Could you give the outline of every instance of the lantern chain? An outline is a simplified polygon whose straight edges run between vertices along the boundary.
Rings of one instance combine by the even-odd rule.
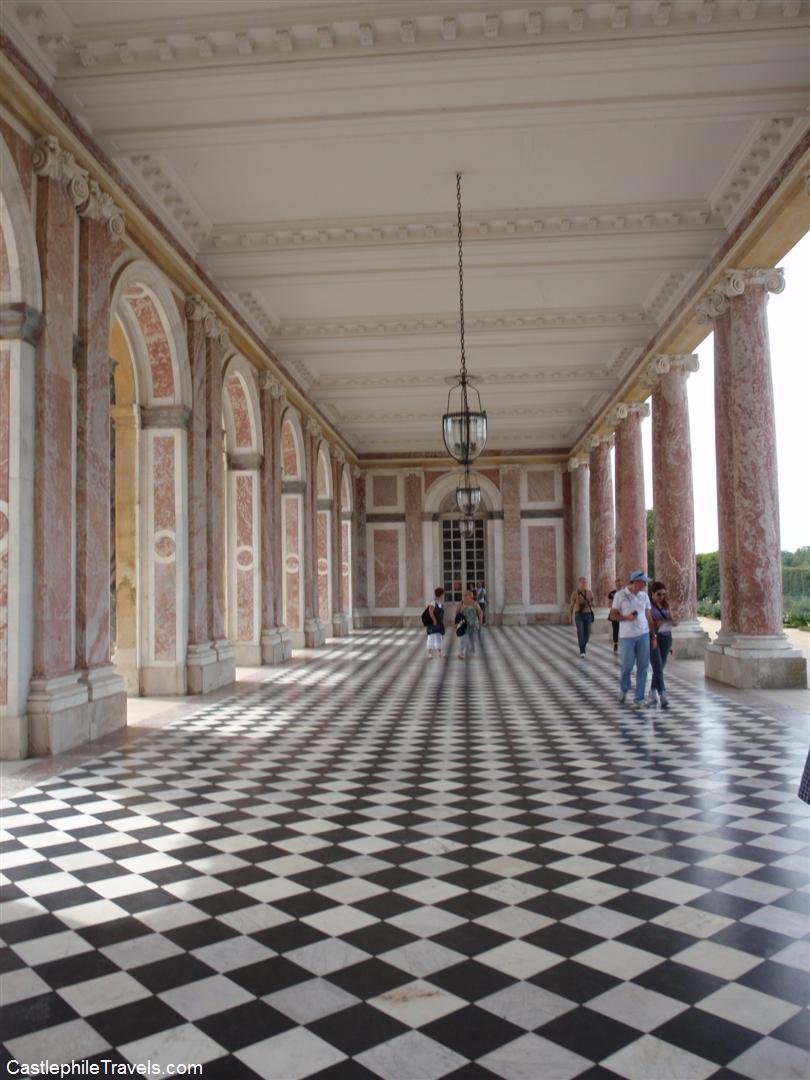
[[[461,198],[461,173],[456,173],[457,201],[457,224],[458,246],[459,276],[460,335],[461,353],[461,371],[463,383],[466,383],[465,331],[464,318],[463,260],[462,247],[462,221]]]

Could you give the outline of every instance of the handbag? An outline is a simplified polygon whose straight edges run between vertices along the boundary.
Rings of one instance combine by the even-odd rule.
[[[467,622],[465,617],[459,612],[455,618],[455,628],[456,636],[460,638],[466,634],[467,630]]]

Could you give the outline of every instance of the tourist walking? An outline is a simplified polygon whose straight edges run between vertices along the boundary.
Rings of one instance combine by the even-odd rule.
[[[423,613],[422,620],[426,628],[427,640],[427,651],[428,659],[432,660],[435,654],[440,660],[442,658],[443,638],[445,633],[444,618],[444,599],[445,589],[438,586],[434,591],[434,599],[429,604]]]
[[[650,660],[652,671],[652,682],[648,703],[649,707],[655,707],[660,700],[661,709],[668,709],[669,705],[664,678],[664,672],[669,654],[672,648],[672,627],[676,624],[672,622],[666,590],[664,583],[657,581],[652,584],[650,591],[651,615],[654,633],[651,637]]]
[[[483,626],[486,622],[487,602],[487,591],[483,580],[479,583],[476,595],[476,600],[481,611],[481,623]]]
[[[636,687],[633,705],[636,709],[644,706],[647,675],[650,659],[650,647],[656,643],[655,629],[652,622],[650,600],[645,588],[651,580],[642,570],[634,570],[630,575],[628,585],[616,592],[613,599],[610,617],[619,621],[620,685],[619,703],[623,704],[630,689],[632,669],[636,665]]]
[[[482,612],[480,606],[476,601],[472,590],[468,589],[464,595],[463,601],[458,606],[456,614],[456,622],[464,621],[465,629],[458,637],[459,646],[458,659],[464,660],[468,651],[470,656],[476,655],[479,626],[482,620]]]
[[[619,624],[618,620],[612,619],[609,613],[609,619],[611,623],[613,646],[614,653],[618,653],[619,629]],[[621,579],[617,579],[613,590],[608,593],[608,600],[612,607],[613,600],[615,595],[622,587]]]
[[[577,587],[572,594],[569,603],[569,622],[574,621],[576,627],[580,657],[585,659],[587,646],[590,636],[594,618],[593,603],[594,599],[593,594],[587,587],[586,577],[579,577]]]

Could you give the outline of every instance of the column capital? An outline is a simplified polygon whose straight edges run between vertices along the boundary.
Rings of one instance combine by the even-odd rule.
[[[589,458],[585,455],[580,456],[575,456],[568,459],[566,466],[567,470],[573,472],[580,468],[589,467]]]
[[[614,444],[615,438],[613,433],[599,433],[590,435],[587,440],[587,447],[589,451],[593,451],[597,449],[602,445],[606,445],[611,448]]]
[[[752,267],[754,268],[728,270],[697,305],[696,310],[700,322],[706,323],[723,314],[727,309],[729,300],[743,294],[748,286],[763,286],[768,293],[780,293],[785,289],[784,272],[783,268]]]
[[[188,430],[191,418],[191,410],[184,405],[157,405],[141,406],[140,411],[141,428],[179,429]]]
[[[227,348],[230,343],[228,332],[213,310],[200,294],[191,294],[186,297],[185,304],[185,315],[188,320],[202,322],[206,337],[217,341],[223,348]]]
[[[331,450],[331,455],[335,461],[341,464],[345,464],[346,460],[346,456],[344,451],[339,447],[333,447]]]
[[[508,463],[500,466],[500,472],[504,474],[511,473],[520,473],[523,469],[522,465],[515,463]]]
[[[123,210],[114,201],[111,195],[103,191],[98,183],[90,178],[87,170],[78,165],[73,155],[62,148],[55,135],[45,135],[35,141],[32,159],[33,170],[36,175],[64,183],[76,209],[80,216],[106,222],[110,235],[117,238],[125,234],[125,222]]]
[[[636,413],[642,419],[650,416],[650,405],[646,402],[631,402],[627,403],[618,403],[608,415],[607,419],[607,423],[614,428],[631,414]]]
[[[695,372],[699,369],[699,360],[697,354],[656,354],[645,367],[642,380],[645,386],[654,387],[667,374],[671,371],[682,371],[687,374]]]
[[[305,431],[314,438],[321,438],[323,433],[320,424],[312,417],[308,417],[305,423]]]
[[[351,465],[351,474],[354,479],[358,479],[365,476],[366,472],[358,465]]]
[[[286,392],[282,384],[269,372],[263,371],[259,373],[259,389],[270,393],[271,397],[276,400],[280,400],[286,398]]]

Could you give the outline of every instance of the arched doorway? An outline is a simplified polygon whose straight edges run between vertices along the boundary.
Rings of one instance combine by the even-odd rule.
[[[447,496],[439,512],[439,522],[441,553],[441,575],[439,580],[445,590],[445,603],[460,603],[468,584],[477,587],[478,583],[486,580],[486,558],[485,521],[480,515],[474,519],[474,532],[470,537],[460,533],[460,523],[463,516],[458,510],[454,494]]]
[[[263,440],[255,370],[244,357],[236,355],[226,364],[223,383],[223,415],[227,461],[226,513],[227,517],[227,634],[234,648],[237,665],[261,665],[260,491],[259,486]]]
[[[185,694],[188,606],[187,438],[191,399],[190,378],[185,336],[179,302],[158,270],[149,263],[138,261],[125,266],[114,282],[109,355],[115,363],[112,381],[113,460],[111,502],[112,561],[111,566],[111,649],[114,663],[130,695]]]
[[[303,524],[305,483],[304,444],[300,418],[293,409],[287,409],[283,416],[281,430],[282,480],[282,557],[283,563],[282,586],[284,619],[290,634],[292,646],[299,648],[304,647],[304,609]]]

